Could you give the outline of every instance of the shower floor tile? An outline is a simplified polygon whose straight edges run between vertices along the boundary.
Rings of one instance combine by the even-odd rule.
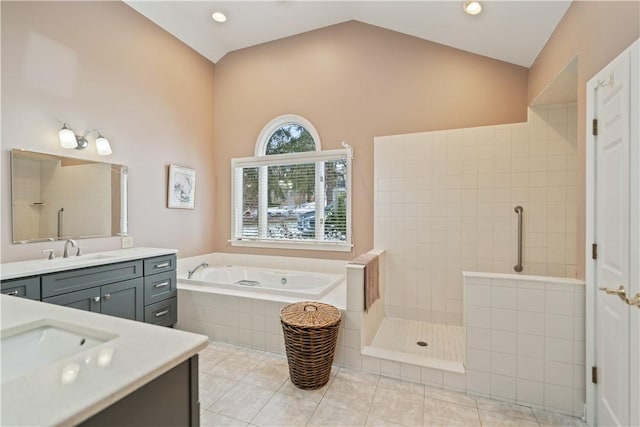
[[[423,322],[394,318],[384,318],[368,350],[382,356],[383,353],[399,361],[455,371],[464,372],[462,365],[465,357],[464,348],[464,331],[463,327]],[[426,343],[426,346],[419,346],[418,342]],[[436,361],[446,362],[440,365]]]

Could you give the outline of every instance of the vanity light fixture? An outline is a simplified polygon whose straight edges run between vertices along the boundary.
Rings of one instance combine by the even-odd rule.
[[[464,12],[470,15],[478,15],[482,10],[482,5],[477,1],[466,1],[463,6],[463,8]]]
[[[217,22],[222,23],[226,22],[227,18],[225,14],[221,12],[214,12],[212,15],[212,19]]]
[[[109,142],[106,138],[102,136],[100,132],[98,130],[98,136],[95,141],[97,152],[99,155],[104,156],[110,155],[112,154],[112,150]]]
[[[81,150],[85,149],[90,145],[86,138],[90,132],[96,132],[98,136],[95,141],[97,153],[102,156],[112,155],[112,150],[109,141],[96,129],[89,129],[82,135],[76,135],[74,131],[70,129],[65,122],[59,132],[59,138],[61,146],[66,149],[74,149]]]

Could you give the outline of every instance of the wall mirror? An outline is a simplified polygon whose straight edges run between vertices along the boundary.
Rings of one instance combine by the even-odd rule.
[[[13,244],[81,238],[107,237],[127,234],[127,166],[95,161],[13,149],[11,156]]]

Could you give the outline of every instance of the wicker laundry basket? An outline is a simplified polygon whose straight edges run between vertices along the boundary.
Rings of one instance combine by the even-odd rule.
[[[329,379],[334,356],[341,318],[341,313],[337,308],[331,305],[317,302],[300,302],[285,306],[280,313],[291,380],[294,385],[302,389],[318,389],[325,385]]]

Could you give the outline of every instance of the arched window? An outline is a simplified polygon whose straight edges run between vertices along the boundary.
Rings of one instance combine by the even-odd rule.
[[[277,117],[268,123],[263,129],[259,136],[256,144],[255,155],[258,156],[316,151],[321,151],[321,147],[320,138],[314,126],[307,120],[301,116],[288,114]]]
[[[232,189],[234,200],[231,243],[235,245],[297,247],[302,244],[312,249],[350,250],[350,150],[321,151],[320,138],[315,128],[308,120],[296,115],[283,115],[272,120],[262,130],[257,140],[254,158],[232,159],[234,178]]]

